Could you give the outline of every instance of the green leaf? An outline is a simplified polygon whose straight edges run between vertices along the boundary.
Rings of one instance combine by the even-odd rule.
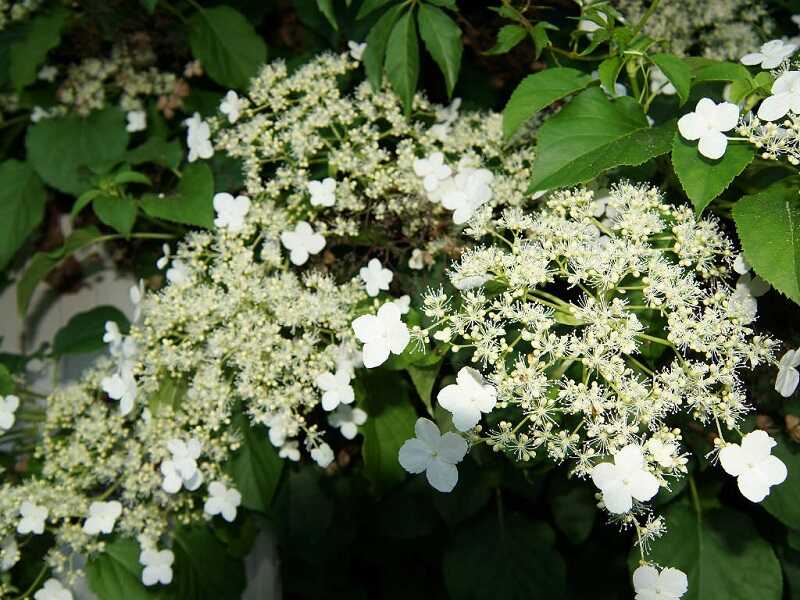
[[[385,65],[388,79],[394,90],[403,101],[406,113],[410,113],[414,94],[416,90],[419,71],[419,50],[415,22],[413,18],[413,10],[409,10],[397,20],[392,30],[387,44]]]
[[[683,60],[688,64],[692,72],[693,84],[714,81],[724,81],[751,80],[751,76],[747,68],[740,64],[703,58],[688,58]]]
[[[608,169],[624,165],[635,166],[669,151],[675,131],[675,122],[671,121],[656,127],[650,127],[638,103],[628,96],[610,100],[599,87],[593,87],[576,96],[565,108],[545,122],[539,130],[539,141],[532,170],[531,191],[554,189],[587,182]]]
[[[377,9],[387,4],[391,0],[364,0],[361,5],[357,14],[356,19],[359,20],[363,19]]]
[[[566,565],[554,547],[555,535],[547,524],[532,520],[520,513],[506,512],[502,516],[490,513],[470,526],[460,528],[445,551],[443,562],[443,571],[446,588],[452,600],[481,600],[489,598],[501,598],[505,600],[529,600],[533,598],[545,598],[555,600],[566,597]]]
[[[158,3],[158,0],[140,0],[140,2],[149,14],[153,14]]]
[[[757,274],[796,303],[800,303],[800,290],[797,273],[800,266],[800,197],[797,192],[800,187],[800,178],[792,177],[781,180],[756,194],[742,197],[734,206],[732,213],[745,256]]]
[[[760,535],[746,514],[727,508],[717,508],[703,512],[700,518],[686,501],[671,503],[666,513],[667,534],[653,543],[649,559],[659,564],[680,569],[688,575],[689,589],[681,600],[724,600],[739,599],[780,600],[782,593],[782,581],[780,565],[771,547]],[[629,562],[632,569],[638,566],[639,549],[633,548]]]
[[[534,58],[538,60],[545,48],[550,47],[552,43],[549,37],[548,30],[557,30],[559,28],[546,21],[539,21],[533,28],[531,32],[535,48]]]
[[[239,600],[245,586],[245,577],[244,566],[241,560],[234,559],[220,542],[207,527],[196,526],[179,530],[175,533],[173,550],[175,554],[174,578],[173,584],[177,589],[176,597],[182,600]]]
[[[624,62],[622,57],[618,56],[612,56],[602,61],[598,68],[599,79],[606,92],[613,95],[617,95],[615,92],[616,88],[616,84],[619,74]]]
[[[0,363],[0,395],[8,395],[13,393],[15,389],[15,385],[14,380],[8,368],[4,365]]]
[[[699,153],[697,143],[684,140],[680,134],[676,133],[674,138],[671,157],[674,170],[685,192],[694,205],[696,213],[700,214],[709,203],[723,192],[737,176],[741,174],[754,157],[752,146],[742,143],[729,143],[724,156],[717,160],[708,159]]]
[[[152,598],[150,593],[141,582],[142,567],[139,562],[140,549],[137,543],[133,540],[121,538],[106,544],[103,552],[97,554],[90,558],[86,566],[86,573],[90,589],[100,598],[118,598],[128,600],[148,600]]]
[[[182,404],[188,392],[188,383],[182,379],[177,379],[168,375],[159,379],[159,386],[157,391],[148,398],[147,403],[149,409],[155,416],[164,413],[166,409],[170,409],[175,412]]]
[[[268,439],[267,432],[263,427],[252,427],[246,415],[238,415],[234,422],[238,430],[242,432],[242,443],[240,448],[230,461],[227,470],[234,479],[237,489],[242,495],[242,505],[250,509],[265,512],[269,507],[281,477],[284,462],[278,455],[274,447]]]
[[[512,24],[504,26],[498,31],[496,43],[494,47],[484,53],[488,55],[495,55],[504,54],[508,52],[520,43],[527,36],[527,31],[522,26]]]
[[[22,37],[11,45],[8,53],[9,63],[9,75],[14,88],[18,91],[36,81],[38,69],[45,60],[49,51],[59,45],[61,37],[61,33],[65,26],[70,13],[63,6],[56,6],[53,10],[34,17],[26,24]]]
[[[438,6],[452,10],[457,10],[456,0],[425,0],[430,4]]]
[[[417,392],[420,398],[428,411],[429,415],[433,416],[433,411],[431,397],[432,391],[442,365],[442,361],[439,361],[433,365],[419,366],[409,365],[407,369]]]
[[[202,163],[192,163],[185,169],[175,194],[163,197],[155,194],[147,194],[140,199],[140,205],[144,212],[153,217],[184,224],[202,227],[209,229],[213,228],[214,216],[213,204],[214,186],[213,176],[208,166]]]
[[[577,70],[569,68],[551,68],[528,76],[519,84],[512,94],[503,111],[503,129],[505,137],[509,138],[523,123],[532,117],[540,110],[556,101],[585,88],[591,81],[591,77]]]
[[[572,544],[579,545],[587,540],[593,528],[598,513],[593,489],[585,483],[574,479],[570,481],[563,472],[557,472],[551,483],[548,493],[548,501],[553,514],[556,527],[563,532]]]
[[[418,14],[418,21],[420,33],[426,48],[436,62],[444,76],[449,97],[451,96],[459,75],[463,46],[460,27],[440,8],[421,3]]]
[[[690,67],[681,59],[673,55],[665,54],[656,54],[649,57],[672,84],[675,88],[680,101],[680,105],[683,105],[688,99],[691,87],[692,75]]]
[[[103,340],[106,322],[111,321],[116,322],[122,331],[127,330],[130,324],[126,316],[118,309],[112,306],[104,305],[75,315],[55,335],[52,348],[53,355],[58,356],[88,353],[99,351],[105,347]]]
[[[404,7],[403,5],[396,5],[387,10],[378,20],[372,28],[366,39],[367,45],[363,55],[364,68],[373,90],[378,91],[381,87],[386,49],[392,29]]]
[[[377,491],[383,491],[403,480],[406,474],[398,462],[399,449],[405,441],[413,436],[416,414],[409,400],[408,385],[397,375],[379,371],[371,371],[359,376],[359,381],[365,388],[359,403],[368,415],[368,419],[361,429],[364,439],[362,450],[364,462],[364,475]]]
[[[229,6],[218,6],[197,11],[189,20],[189,40],[193,55],[202,62],[205,70],[214,81],[229,88],[246,89],[251,78],[256,75],[260,68],[266,61],[267,49],[262,39],[243,15]]]
[[[126,152],[124,157],[125,161],[133,165],[137,165],[150,162],[159,164],[174,170],[178,168],[183,156],[183,151],[181,145],[177,140],[170,142],[160,137],[151,137],[142,144]]]
[[[125,169],[114,174],[110,181],[114,184],[119,185],[130,183],[137,183],[149,186],[152,186],[152,183],[148,176],[143,173],[131,170]]]
[[[764,508],[788,527],[794,530],[800,529],[800,482],[797,477],[792,476],[800,471],[800,447],[787,436],[783,434],[776,437],[777,445],[772,449],[772,454],[780,459],[786,466],[790,475],[782,484],[771,487],[769,495],[761,503]]]
[[[103,235],[94,225],[89,227],[75,230],[66,240],[64,246],[52,252],[38,252],[32,258],[27,269],[17,283],[17,306],[19,314],[24,315],[28,308],[30,301],[39,282],[45,278],[49,272],[67,257],[76,251],[92,244]]]
[[[316,0],[318,8],[332,26],[334,30],[338,31],[338,25],[336,19],[334,8],[331,0]]]
[[[124,156],[129,137],[125,127],[125,116],[117,107],[91,113],[88,117],[70,116],[42,120],[28,128],[26,143],[29,161],[46,183],[65,193],[77,196],[90,188],[95,176],[88,167],[112,164]]]
[[[46,196],[42,183],[30,165],[11,159],[0,164],[0,271],[5,268],[28,237],[40,224],[44,216]]]
[[[92,204],[94,212],[101,221],[118,232],[126,236],[130,234],[136,220],[137,212],[136,204],[132,198],[126,197],[113,196],[109,194],[101,194],[93,199]]]

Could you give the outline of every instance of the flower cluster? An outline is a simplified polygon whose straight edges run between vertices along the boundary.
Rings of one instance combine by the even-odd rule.
[[[16,1],[0,0],[0,31],[4,30],[12,24],[27,19],[32,14],[39,9],[42,4],[42,0],[26,0]]]

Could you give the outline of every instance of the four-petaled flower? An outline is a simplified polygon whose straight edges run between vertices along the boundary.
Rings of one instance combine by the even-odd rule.
[[[702,98],[697,104],[694,112],[687,113],[678,120],[678,128],[681,135],[687,140],[692,141],[699,140],[698,149],[700,154],[710,159],[718,159],[723,156],[727,147],[728,138],[722,133],[736,127],[739,116],[739,110],[737,106],[729,102],[723,102],[719,104],[708,98]]]
[[[213,146],[210,140],[210,126],[201,118],[199,113],[195,112],[191,118],[184,120],[184,124],[187,128],[187,145],[189,149],[188,162],[194,162],[199,158],[206,159],[211,158],[214,153]]]
[[[244,227],[245,222],[245,218],[249,211],[251,204],[250,200],[247,196],[241,195],[234,198],[230,193],[216,193],[213,199],[213,206],[217,215],[214,221],[214,225],[219,228],[226,228],[230,231],[235,232],[241,231]]]
[[[753,502],[761,502],[769,493],[771,486],[782,483],[787,478],[787,469],[784,463],[778,458],[771,455],[771,450],[777,443],[765,431],[757,430],[743,436],[741,444],[728,443],[719,452],[720,463],[725,471],[731,475],[737,477],[738,488],[744,497]]]
[[[15,413],[19,406],[20,402],[19,398],[14,395],[8,395],[1,399],[0,400],[0,430],[8,430],[12,428],[15,422]]]
[[[130,287],[129,292],[129,297],[134,307],[134,312],[132,318],[132,323],[138,323],[142,314],[142,300],[144,299],[145,291],[145,283],[143,279],[139,279],[138,284]]]
[[[21,534],[26,534],[30,533],[39,534],[43,533],[45,525],[45,521],[49,513],[47,508],[33,503],[29,501],[23,501],[19,509],[19,513],[21,518],[17,526],[17,532]]]
[[[197,460],[202,452],[202,443],[195,438],[190,438],[187,443],[180,439],[174,438],[166,442],[173,458],[162,461],[160,468],[163,476],[162,489],[171,494],[177,493],[183,487],[190,491],[198,489],[204,479],[202,473],[197,466]]]
[[[244,104],[243,100],[240,99],[235,91],[229,90],[220,105],[220,111],[227,116],[229,123],[235,123],[239,117]]]
[[[665,568],[660,572],[652,565],[642,565],[635,570],[633,576],[633,582],[635,594],[635,600],[678,600],[688,591],[688,579],[685,573],[675,568]]]
[[[470,220],[477,209],[492,198],[492,191],[490,185],[494,178],[492,172],[482,168],[478,169],[464,168],[453,179],[453,184],[442,196],[442,205],[449,210],[454,211],[453,220],[455,224],[463,224]]]
[[[237,508],[241,503],[241,496],[240,492],[233,488],[227,488],[221,481],[214,481],[209,484],[208,489],[210,495],[206,501],[204,507],[204,512],[210,516],[221,515],[226,521],[231,522],[236,519]]]
[[[741,63],[748,66],[759,65],[766,70],[773,69],[779,66],[783,61],[791,56],[798,48],[795,44],[785,42],[779,39],[775,39],[761,45],[759,52],[745,54],[741,59]]]
[[[373,258],[369,261],[367,266],[360,269],[360,276],[365,285],[366,290],[368,295],[372,297],[377,296],[381,290],[389,290],[389,285],[393,278],[393,273],[388,269],[384,268],[378,259]]]
[[[453,424],[460,431],[466,431],[477,425],[481,417],[481,413],[490,413],[496,403],[496,390],[494,386],[486,382],[479,372],[469,367],[462,367],[457,375],[456,384],[449,385],[440,390],[437,397],[438,403],[453,415]]]
[[[442,182],[449,178],[452,172],[451,168],[444,163],[444,155],[440,152],[435,152],[425,158],[414,160],[413,167],[415,174],[419,177],[423,179],[423,187],[428,192],[435,192]]]
[[[375,315],[363,315],[355,319],[351,325],[357,338],[364,343],[363,352],[363,360],[365,368],[373,368],[382,364],[389,358],[390,352],[398,355],[402,353],[410,340],[410,335],[407,325],[402,322],[400,310],[394,303],[389,302],[381,306]]]
[[[309,451],[312,458],[321,468],[325,468],[330,465],[334,458],[334,455],[332,450],[328,444],[323,443]]]
[[[367,413],[361,409],[344,405],[340,405],[335,411],[328,416],[328,422],[331,426],[339,429],[342,436],[349,440],[354,439],[358,432],[358,426],[363,425],[367,419]]]
[[[138,387],[133,373],[129,371],[123,371],[102,379],[101,386],[104,392],[111,398],[120,402],[120,415],[125,416],[132,411],[138,391]]]
[[[145,130],[147,126],[146,112],[142,110],[135,110],[133,111],[129,111],[126,116],[127,121],[126,130],[129,132],[137,132]]]
[[[354,60],[358,61],[362,61],[363,54],[366,49],[367,43],[360,43],[350,40],[352,41],[348,41],[349,54]]]
[[[352,376],[351,371],[344,369],[338,369],[335,374],[330,372],[326,372],[318,376],[316,380],[317,386],[324,391],[321,403],[324,410],[329,412],[335,409],[341,404],[349,404],[353,402],[354,398],[354,391],[350,383]]]
[[[335,194],[337,183],[335,179],[328,177],[320,181],[309,181],[307,186],[310,196],[310,201],[313,206],[319,206],[330,207],[335,205]]]
[[[613,455],[613,463],[609,462],[600,463],[592,469],[591,476],[594,483],[601,490],[603,502],[610,513],[620,514],[628,512],[633,507],[633,498],[643,503],[655,496],[659,488],[659,483],[655,476],[647,470],[644,457],[641,448],[635,444],[629,444]]]
[[[458,471],[455,465],[462,461],[467,452],[468,448],[466,440],[454,432],[448,432],[442,435],[437,425],[428,419],[424,418],[418,418],[415,425],[415,431],[416,437],[405,441],[399,452],[399,461],[402,467],[407,471],[414,474],[425,472],[428,481],[433,488],[441,492],[450,492],[456,485],[458,478]]]
[[[73,595],[68,589],[63,586],[61,582],[53,578],[49,578],[44,584],[34,595],[34,600],[73,600]]]
[[[300,459],[299,443],[295,440],[296,441],[288,441],[283,444],[280,448],[278,453],[280,458],[287,458],[294,462],[298,462]]]
[[[15,537],[13,534],[9,534],[4,540],[0,549],[0,571],[5,572],[9,570],[18,562],[20,557],[19,548]]]
[[[771,91],[772,95],[762,101],[757,113],[759,118],[768,121],[774,121],[782,118],[790,111],[800,115],[800,71],[788,71],[776,79],[772,86]]]
[[[89,510],[89,514],[83,525],[83,531],[90,535],[96,535],[100,533],[109,534],[112,532],[117,518],[121,515],[122,509],[121,503],[117,501],[101,502],[103,501],[93,501],[90,505]]]
[[[415,248],[412,252],[410,259],[409,257],[408,265],[410,269],[417,270],[421,270],[424,268],[425,264],[424,260],[425,254],[421,249]]]
[[[787,351],[781,358],[778,367],[779,367],[774,389],[784,397],[788,397],[792,395],[796,389],[800,380],[800,373],[797,368],[800,364],[800,349]]]
[[[172,565],[174,561],[174,554],[171,550],[167,549],[159,551],[154,548],[146,548],[140,553],[139,560],[140,564],[144,567],[141,576],[142,583],[146,586],[151,586],[157,583],[167,585],[171,583],[173,578],[173,574]]]
[[[315,233],[309,223],[301,220],[297,222],[294,231],[285,231],[281,233],[281,241],[284,247],[290,251],[290,261],[297,266],[303,265],[308,259],[310,255],[317,254],[325,247],[325,239],[320,233]]]
[[[174,285],[181,285],[186,284],[189,280],[191,275],[190,273],[189,266],[183,261],[179,259],[175,259],[172,263],[171,267],[166,271],[166,277],[169,282]]]

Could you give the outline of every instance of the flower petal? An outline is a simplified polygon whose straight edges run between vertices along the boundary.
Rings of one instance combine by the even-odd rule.
[[[441,434],[437,425],[432,421],[426,418],[418,418],[415,424],[415,431],[416,437],[425,443],[433,450],[438,448],[441,440]]]
[[[745,455],[738,444],[728,444],[721,449],[719,453],[720,464],[726,473],[733,476],[738,476],[745,470]]]
[[[363,348],[363,363],[366,368],[373,368],[381,365],[389,358],[390,352],[388,346],[382,341],[377,341],[375,342],[367,342]]]
[[[400,465],[407,471],[415,474],[423,472],[427,468],[431,461],[433,454],[432,449],[423,442],[415,438],[413,438],[406,441],[400,448],[398,457]]]
[[[716,160],[722,157],[726,151],[728,140],[724,134],[718,131],[709,131],[701,137],[698,146],[698,150],[700,154],[712,160]]]
[[[766,459],[771,453],[771,449],[777,444],[764,430],[756,430],[745,435],[742,440],[741,447],[744,454],[753,462],[757,462]]]
[[[621,514],[628,512],[632,507],[632,497],[621,481],[616,480],[603,489],[603,501],[610,513]]]
[[[762,101],[757,113],[759,119],[769,121],[774,121],[784,117],[789,110],[791,105],[792,94],[789,92],[783,92],[771,96]]]
[[[688,591],[688,579],[686,574],[679,569],[671,568],[665,568],[661,573],[659,577],[659,583],[662,590],[679,598]]]
[[[614,462],[618,469],[622,473],[634,473],[643,469],[645,463],[641,448],[636,444],[629,444],[614,454]]]
[[[738,488],[744,497],[755,503],[761,502],[769,493],[769,486],[764,475],[756,469],[746,469],[737,479]]]
[[[456,464],[462,461],[468,450],[467,442],[464,438],[453,432],[447,432],[442,437],[439,444],[438,452],[440,459],[448,463]]]
[[[656,477],[650,473],[643,470],[631,479],[627,489],[633,497],[641,502],[647,501],[653,498],[658,492],[660,486]]]
[[[383,329],[378,320],[374,315],[362,315],[354,320],[352,323],[352,328],[359,341],[367,343],[380,337],[380,333]]]
[[[613,483],[618,480],[618,474],[616,466],[614,464],[607,462],[603,462],[594,466],[591,473],[591,477],[596,487],[602,491]]]
[[[795,391],[800,381],[800,373],[797,369],[789,367],[791,368],[780,369],[776,380],[774,389],[782,396],[786,398],[790,397]]]
[[[698,140],[707,130],[706,120],[695,113],[688,113],[680,118],[678,121],[678,128],[682,137],[690,141]]]
[[[748,53],[741,58],[740,61],[743,65],[751,66],[760,64],[765,57],[760,53]]]
[[[770,456],[760,463],[758,467],[764,475],[768,485],[777,485],[782,483],[786,480],[788,473],[786,465],[776,456]]]
[[[426,470],[426,477],[431,486],[438,491],[448,493],[453,490],[458,480],[458,472],[456,467],[452,464],[447,463],[435,457]]]
[[[659,573],[657,569],[650,565],[642,565],[635,570],[632,578],[635,591],[638,592],[648,589],[654,588],[657,584],[659,580]]]

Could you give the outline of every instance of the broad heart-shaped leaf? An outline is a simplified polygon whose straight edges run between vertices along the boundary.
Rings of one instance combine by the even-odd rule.
[[[29,164],[11,159],[0,164],[0,271],[4,269],[27,238],[40,224],[44,215],[46,197],[44,188],[38,176]]]
[[[520,43],[527,35],[525,28],[519,25],[512,24],[503,26],[497,33],[497,40],[495,46],[484,53],[488,55],[495,55],[504,54],[508,52]]]
[[[105,331],[105,322],[112,321],[117,323],[122,331],[126,330],[130,324],[126,316],[118,309],[112,306],[105,305],[96,307],[88,311],[76,314],[57,332],[53,341],[53,355],[58,356],[95,352],[103,349],[105,345],[103,338]]]
[[[127,151],[124,158],[129,163],[133,165],[138,165],[143,163],[152,162],[165,166],[172,169],[177,169],[183,156],[183,151],[180,143],[176,140],[169,142],[162,137],[153,136],[149,138],[141,145]]]
[[[56,5],[53,9],[40,15],[35,16],[26,23],[21,39],[12,44],[9,50],[9,75],[12,83],[17,91],[36,81],[38,68],[44,62],[48,52],[60,44],[61,32],[65,26],[70,14],[63,6]]]
[[[135,223],[137,214],[137,209],[135,201],[131,198],[126,196],[113,196],[109,194],[100,194],[92,199],[92,205],[95,213],[102,222],[125,236],[129,235]]]
[[[86,228],[75,230],[66,240],[64,246],[51,252],[38,252],[32,258],[26,270],[17,283],[17,308],[20,315],[24,315],[28,308],[30,301],[37,286],[53,268],[68,256],[80,249],[96,242],[103,235],[94,225]]]
[[[191,527],[179,529],[174,536],[173,552],[175,553],[174,578],[172,586],[176,590],[175,597],[181,600],[239,600],[245,586],[245,573],[242,561],[234,558],[227,552],[225,547],[215,536],[209,528],[202,525],[196,525]]]
[[[427,4],[421,4],[417,15],[420,34],[426,47],[443,74],[445,79],[448,96],[451,96],[459,75],[463,46],[460,27],[441,9]]]
[[[741,174],[754,157],[752,146],[744,143],[729,143],[725,153],[722,158],[715,160],[708,159],[699,153],[697,143],[684,140],[680,134],[676,133],[673,141],[671,158],[674,170],[684,190],[694,206],[696,213],[700,214],[712,200],[721,194],[739,174]]]
[[[506,138],[510,137],[523,123],[532,117],[540,110],[558,100],[583,89],[591,82],[591,77],[575,69],[567,68],[551,68],[528,76],[514,90],[503,111],[503,130]]]
[[[42,120],[28,128],[26,143],[29,161],[46,183],[65,193],[77,196],[89,188],[94,177],[89,167],[112,164],[123,158],[130,134],[126,131],[124,114],[115,107],[91,113],[88,117],[70,116]]]
[[[501,598],[505,600],[530,600],[536,598],[551,600],[566,598],[566,565],[554,547],[555,536],[551,528],[545,523],[531,520],[522,514],[511,511],[504,514],[490,513],[471,525],[460,528],[445,552],[443,563],[443,573],[449,597],[453,600],[484,600],[490,598]]]
[[[417,35],[413,13],[413,8],[401,16],[394,25],[387,44],[385,64],[388,79],[394,90],[403,101],[406,113],[410,112],[419,74],[419,51]]]
[[[153,217],[184,224],[202,227],[209,229],[213,228],[214,216],[213,204],[214,186],[213,176],[208,166],[202,163],[192,163],[184,171],[176,193],[170,196],[161,197],[155,194],[147,194],[141,198],[140,205],[144,212]]]
[[[598,87],[593,87],[579,94],[563,109],[543,124],[539,131],[539,141],[532,170],[533,174],[530,190],[534,191],[560,188],[586,182],[612,167],[639,165],[670,150],[676,124],[671,121],[656,127],[650,127],[638,103],[629,97],[623,97],[612,100]]]
[[[96,555],[89,559],[86,566],[86,571],[89,587],[99,598],[116,598],[128,600],[149,600],[154,598],[141,582],[142,567],[139,561],[140,549],[138,544],[133,540],[121,538],[106,544],[103,552]]]
[[[667,508],[666,517],[667,534],[652,543],[652,551],[648,559],[662,565],[680,569],[688,576],[689,590],[680,600],[729,600],[736,599],[781,600],[783,586],[780,565],[769,543],[761,537],[746,514],[727,508],[716,508],[706,511],[699,517],[687,501],[676,501]],[[639,550],[634,547],[629,560],[632,571],[638,566]]]
[[[260,426],[252,427],[247,416],[239,415],[233,420],[237,428],[242,434],[242,445],[229,462],[227,470],[234,479],[236,487],[242,495],[242,505],[253,510],[266,511],[270,504],[281,477],[284,463],[269,440],[266,429]]]
[[[685,103],[689,97],[692,77],[691,69],[686,62],[676,56],[667,54],[656,54],[650,57],[654,63],[663,73],[675,88],[681,105]]]
[[[379,90],[382,82],[386,49],[390,35],[399,16],[405,8],[399,4],[390,8],[376,21],[366,39],[366,48],[362,57],[368,80],[375,91]]]
[[[392,373],[381,370],[372,370],[359,375],[359,381],[363,386],[363,393],[360,385],[356,387],[361,408],[367,412],[368,418],[360,430],[364,437],[362,452],[364,463],[364,475],[377,491],[381,492],[403,480],[406,475],[398,460],[399,449],[406,440],[413,437],[416,414],[409,400],[408,386],[399,373]]]
[[[770,488],[770,493],[761,504],[765,509],[791,529],[800,531],[800,481],[796,475],[800,472],[800,446],[785,435],[780,435],[776,438],[777,446],[772,449],[772,454],[784,462],[790,474],[782,484]]]
[[[790,177],[777,182],[757,194],[742,197],[734,206],[732,213],[741,244],[746,258],[758,275],[767,281],[776,289],[791,299],[796,303],[800,303],[800,285],[798,281],[798,263],[800,259],[800,196],[798,192],[800,181],[799,177]]]
[[[218,6],[197,11],[189,20],[189,40],[193,55],[201,61],[205,70],[214,81],[229,88],[244,89],[248,86],[250,79],[255,75],[266,60],[268,50],[262,39],[243,15],[229,6]]]

